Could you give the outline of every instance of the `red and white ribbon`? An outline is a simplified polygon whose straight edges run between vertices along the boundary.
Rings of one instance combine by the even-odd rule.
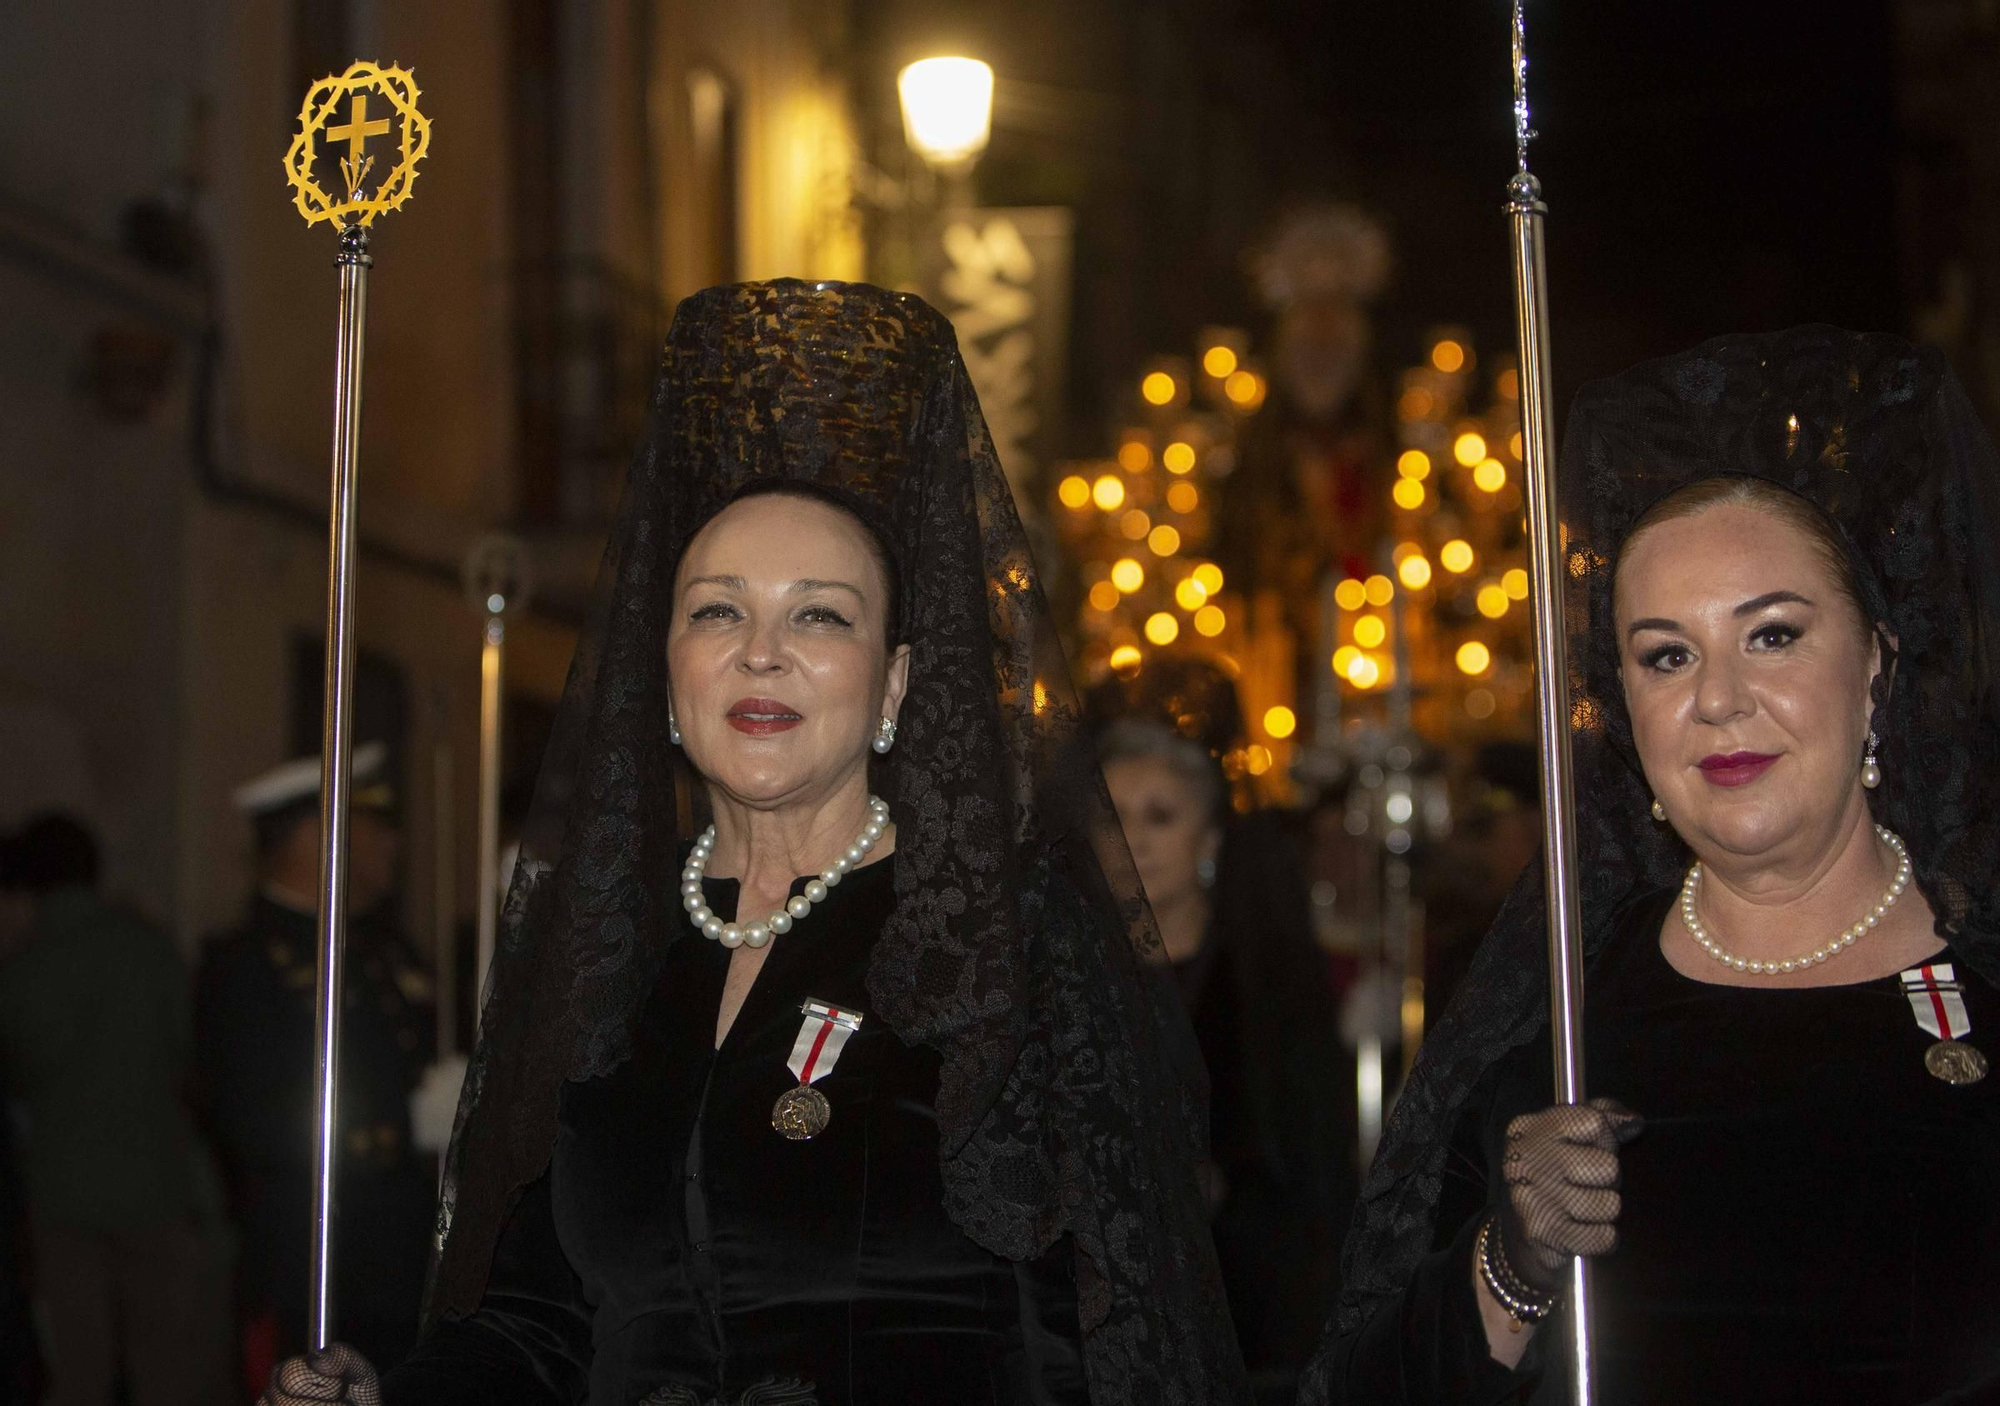
[[[788,1061],[788,1067],[803,1085],[809,1085],[822,1078],[833,1069],[848,1038],[861,1025],[863,1014],[815,1000],[808,1000],[801,1007],[805,1017]]]
[[[1903,971],[1900,976],[1918,1025],[1932,1036],[1947,1040],[1962,1040],[1971,1030],[1962,995],[1963,985],[1956,981],[1953,965],[1946,963],[1933,963]]]

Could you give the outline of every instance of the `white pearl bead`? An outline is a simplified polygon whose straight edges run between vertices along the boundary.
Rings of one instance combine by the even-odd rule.
[[[743,943],[754,949],[759,949],[767,945],[772,935],[768,926],[762,923],[753,923],[743,928]]]
[[[695,891],[683,895],[683,907],[690,913],[694,913],[704,906],[705,901],[698,887]]]
[[[811,901],[806,897],[801,896],[791,898],[786,905],[787,910],[794,919],[802,919],[809,913],[812,905]]]
[[[724,926],[717,938],[724,947],[733,949],[741,946],[744,940],[743,929],[736,924],[732,923]]]
[[[787,911],[781,910],[772,914],[767,921],[770,931],[775,934],[781,935],[789,931],[793,923],[793,918]]]
[[[820,874],[819,881],[826,886],[829,890],[838,885],[844,875],[845,871],[831,866]]]
[[[705,904],[691,912],[691,920],[697,928],[703,928],[715,916]]]
[[[701,924],[702,930],[705,936],[711,939],[719,938],[724,928],[723,922],[717,917],[711,913]]]
[[[850,845],[844,852],[843,856],[851,866],[860,862],[867,851],[859,845]]]
[[[828,886],[823,878],[812,880],[805,886],[804,895],[807,900],[812,903],[817,903],[824,900],[828,891]]]
[[[699,896],[703,891],[703,887],[700,881],[697,879],[684,881],[681,886],[681,891],[684,896],[693,895]]]

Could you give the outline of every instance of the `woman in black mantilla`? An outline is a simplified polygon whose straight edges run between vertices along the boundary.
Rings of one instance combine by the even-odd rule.
[[[1342,1300],[1300,1398],[1309,1403],[1565,1401],[1558,1292],[1573,1254],[1599,1255],[1592,1305],[1599,1399],[1622,1406],[1707,1400],[1887,1405],[2000,1400],[2000,1080],[1986,1075],[2000,1017],[2000,465],[1943,358],[1893,339],[1809,326],[1777,335],[1725,337],[1584,389],[1571,413],[1563,457],[1581,895],[1586,948],[1585,1063],[1591,1105],[1550,1108],[1541,866],[1524,875],[1399,1098],[1349,1237]]]
[[[1233,807],[1222,759],[1247,741],[1234,684],[1214,663],[1194,656],[1153,653],[1136,672],[1110,675],[1086,694],[1084,710],[1096,736],[1097,755],[1161,937],[1160,970],[1186,1009],[1207,1069],[1211,1134],[1203,1179],[1221,1271],[1256,1400],[1290,1402],[1333,1294],[1340,1236],[1354,1204],[1354,1080],[1337,1038],[1337,1005],[1323,954],[1315,939],[1302,857],[1279,811]]]
[[[1075,708],[1052,622],[948,325],[920,301],[869,287],[788,282],[714,289],[683,302],[669,337],[647,446],[636,463],[530,817],[447,1171],[429,1332],[413,1358],[380,1385],[389,1403],[1083,1403],[1239,1401],[1243,1388],[1194,1180],[1200,1101],[1168,1073],[1185,1032],[1147,998],[1142,963],[1157,939],[1095,767],[1078,764]],[[371,1399],[365,1366],[336,1351],[286,1368],[269,1400]]]

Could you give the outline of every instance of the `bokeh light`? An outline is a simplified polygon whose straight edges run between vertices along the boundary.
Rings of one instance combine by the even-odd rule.
[[[1122,592],[1129,594],[1138,590],[1144,584],[1145,574],[1143,566],[1137,561],[1131,558],[1121,558],[1111,567],[1110,578],[1114,585]]]
[[[1088,599],[1092,607],[1101,612],[1109,612],[1116,608],[1121,598],[1121,593],[1115,584],[1108,580],[1096,582],[1090,589]]]
[[[1354,622],[1353,637],[1355,643],[1365,649],[1372,649],[1381,646],[1386,638],[1386,625],[1382,618],[1376,615],[1363,615]]]
[[[1174,512],[1185,513],[1193,512],[1199,503],[1199,493],[1194,484],[1182,481],[1169,484],[1166,494],[1166,499],[1169,506]]]
[[[1194,629],[1203,636],[1212,638],[1222,633],[1227,624],[1225,612],[1218,606],[1212,603],[1203,606],[1195,612],[1193,619]]]
[[[1265,734],[1275,739],[1283,739],[1291,736],[1296,729],[1296,717],[1292,709],[1283,705],[1276,705],[1266,710],[1262,720]]]
[[[1335,602],[1341,609],[1351,611],[1357,610],[1367,603],[1367,591],[1363,582],[1354,578],[1345,578],[1335,588]]]
[[[1433,366],[1439,371],[1447,374],[1456,373],[1464,367],[1466,359],[1465,350],[1461,344],[1451,339],[1442,339],[1432,348],[1431,359]]]
[[[1362,651],[1352,644],[1339,647],[1332,656],[1331,662],[1334,672],[1344,678],[1348,676],[1355,660],[1361,657]]]
[[[1164,467],[1174,474],[1184,474],[1192,470],[1196,462],[1196,456],[1192,445],[1184,441],[1172,441],[1162,450],[1161,461]]]
[[[1400,454],[1397,461],[1398,472],[1401,477],[1422,482],[1431,473],[1431,462],[1428,454],[1419,449],[1407,449]]]
[[[1207,591],[1198,580],[1189,575],[1178,583],[1175,589],[1175,601],[1183,610],[1191,612],[1198,611],[1207,601]]]
[[[1385,575],[1378,574],[1369,576],[1365,583],[1366,603],[1379,607],[1388,605],[1393,598],[1394,592],[1393,582]]]
[[[1202,364],[1204,371],[1212,378],[1221,379],[1226,378],[1238,368],[1238,357],[1230,346],[1218,344],[1208,348],[1203,355]]]
[[[1115,670],[1123,670],[1135,668],[1141,663],[1143,657],[1142,652],[1135,646],[1128,644],[1118,646],[1111,651],[1108,660],[1109,666]]]
[[[1490,619],[1498,619],[1505,616],[1511,603],[1508,594],[1502,586],[1489,583],[1479,587],[1476,598],[1476,606],[1480,614]]]
[[[1120,518],[1120,532],[1129,540],[1136,541],[1144,539],[1150,531],[1152,526],[1149,515],[1141,509],[1133,508],[1127,510]]]
[[[1254,407],[1264,399],[1265,389],[1262,379],[1250,371],[1239,369],[1231,374],[1224,382],[1224,393],[1231,402],[1241,407]]]
[[[1487,493],[1496,493],[1506,484],[1506,471],[1504,466],[1499,460],[1489,457],[1480,462],[1474,469],[1473,478],[1476,487]]]
[[[1107,474],[1099,477],[1092,486],[1092,497],[1098,508],[1107,512],[1114,511],[1125,502],[1125,488],[1122,480],[1115,475]]]
[[[1469,543],[1461,539],[1453,539],[1445,543],[1439,550],[1439,562],[1449,571],[1455,574],[1461,574],[1469,570],[1474,563],[1474,551]]]
[[[1166,524],[1162,524],[1152,528],[1146,538],[1148,546],[1155,555],[1162,557],[1172,557],[1181,547],[1181,534],[1174,526]]]
[[[1467,675],[1476,676],[1484,673],[1491,665],[1491,654],[1487,646],[1476,640],[1463,643],[1456,652],[1455,660],[1458,668]]]
[[[1453,448],[1454,456],[1460,464],[1469,467],[1476,465],[1487,456],[1487,447],[1483,436],[1475,432],[1468,431],[1457,436]]]
[[[1526,600],[1529,593],[1529,577],[1525,568],[1511,568],[1502,574],[1501,584],[1507,596],[1516,601]]]
[[[1398,478],[1392,490],[1392,497],[1397,506],[1406,510],[1414,510],[1422,506],[1426,497],[1426,490],[1422,482],[1410,478]]]
[[[1483,720],[1491,717],[1496,710],[1497,704],[1495,697],[1488,689],[1476,688],[1469,691],[1464,701],[1466,713],[1475,719]]]
[[[1224,576],[1222,570],[1212,563],[1205,562],[1196,566],[1192,573],[1193,577],[1201,583],[1211,597],[1220,593],[1224,583]]]
[[[1432,578],[1432,569],[1428,560],[1420,555],[1412,555],[1404,559],[1398,567],[1398,575],[1404,586],[1412,590],[1419,590],[1429,585]]]
[[[1351,660],[1346,675],[1350,683],[1361,689],[1373,688],[1381,680],[1382,672],[1379,662],[1370,656],[1362,652]]]
[[[1090,483],[1079,475],[1069,475],[1062,480],[1058,488],[1058,497],[1063,505],[1072,509],[1082,509],[1091,503],[1092,492]]]
[[[1262,775],[1268,772],[1274,763],[1274,757],[1270,750],[1260,744],[1252,744],[1246,751],[1246,769],[1253,775]]]
[[[1145,376],[1141,385],[1141,394],[1148,403],[1157,406],[1167,405],[1175,399],[1178,390],[1173,376],[1163,371],[1155,371]]]
[[[1151,451],[1145,442],[1136,439],[1126,441],[1120,446],[1116,457],[1120,466],[1129,472],[1136,473],[1142,472],[1149,468],[1152,460]]]
[[[1164,646],[1172,643],[1178,636],[1180,628],[1178,620],[1169,612],[1161,611],[1150,615],[1144,624],[1144,632],[1148,640],[1155,645]]]

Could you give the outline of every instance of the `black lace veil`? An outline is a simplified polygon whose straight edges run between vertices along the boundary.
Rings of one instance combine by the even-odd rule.
[[[1651,796],[1638,766],[1619,682],[1610,585],[1618,549],[1631,526],[1652,503],[1685,484],[1719,475],[1759,476],[1809,499],[1838,526],[1873,617],[1895,641],[1893,684],[1877,684],[1875,719],[1884,781],[1869,797],[1877,819],[1905,837],[1919,883],[1956,955],[1989,981],[2000,982],[2000,463],[1965,394],[1940,355],[1894,338],[1810,325],[1781,333],[1726,336],[1583,388],[1571,410],[1560,460],[1581,904],[1587,958],[1607,936],[1615,908],[1638,891],[1677,885],[1687,859],[1674,835],[1646,818]],[[1366,1180],[1346,1249],[1342,1298],[1303,1399],[1322,1398],[1332,1338],[1355,1330],[1432,1248],[1444,1153],[1463,1105],[1488,1068],[1507,1051],[1546,1032],[1545,888],[1539,858],[1524,873],[1475,957],[1466,981],[1422,1047]]]
[[[1240,1373],[1192,1170],[1203,1134],[1202,1097],[1169,1074],[1177,1013],[1150,1000],[1142,962],[1157,938],[1099,773],[1080,740],[1076,702],[1043,589],[948,323],[917,298],[860,285],[782,281],[711,289],[681,303],[669,333],[645,442],[631,471],[526,826],[446,1172],[428,1315],[466,1313],[479,1302],[495,1243],[519,1189],[543,1172],[552,1149],[561,1084],[606,1073],[627,1055],[631,1024],[671,942],[687,940],[675,847],[695,832],[703,800],[666,743],[665,645],[674,566],[691,532],[745,486],[772,481],[812,484],[852,508],[893,550],[912,661],[896,746],[873,773],[898,822],[895,907],[873,957],[868,986],[880,1013],[904,1039],[942,1052],[938,1106],[947,1212],[977,1242],[1018,1261],[1072,1235],[1093,1400],[1186,1403],[1240,1399]]]

